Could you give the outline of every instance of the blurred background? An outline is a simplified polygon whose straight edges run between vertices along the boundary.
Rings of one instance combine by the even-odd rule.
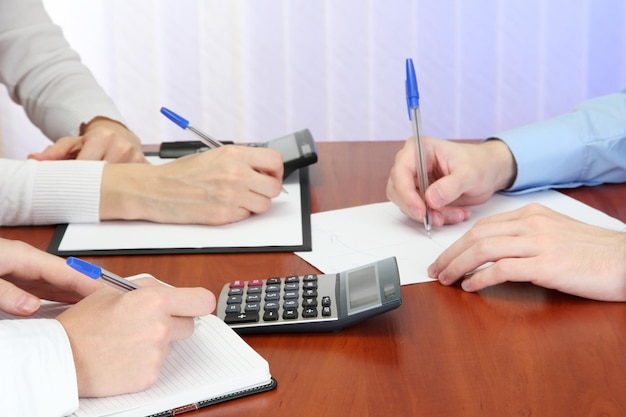
[[[404,94],[405,58],[413,57],[418,78],[424,134],[444,138],[479,138],[571,110],[580,101],[626,88],[626,0],[273,0],[255,1],[233,0],[44,0],[47,10],[125,116],[128,125],[147,143],[195,139],[159,114],[160,106],[168,107],[219,139],[239,141],[264,141],[307,127],[318,141],[399,140],[411,135]],[[40,132],[31,126],[21,108],[11,102],[4,88],[0,92],[1,131],[5,157],[20,158],[49,144]]]

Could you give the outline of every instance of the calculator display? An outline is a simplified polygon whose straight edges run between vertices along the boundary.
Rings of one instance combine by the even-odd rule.
[[[276,150],[280,152],[285,160],[293,160],[299,158],[301,155],[300,150],[298,144],[293,135],[288,135],[283,137],[275,139],[267,143],[267,147]]]
[[[378,278],[375,266],[372,265],[365,268],[348,273],[347,278],[347,287],[346,291],[348,298],[348,313],[352,314],[381,304],[381,298],[379,288]]]

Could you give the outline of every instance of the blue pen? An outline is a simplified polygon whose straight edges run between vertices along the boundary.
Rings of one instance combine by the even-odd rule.
[[[206,145],[210,148],[214,148],[223,146],[224,144],[218,140],[203,132],[191,125],[188,120],[180,116],[174,112],[162,106],[160,112],[173,122],[183,129],[186,129],[193,133]]]
[[[132,282],[121,277],[98,266],[74,257],[69,257],[66,262],[69,266],[93,279],[101,279],[123,291],[129,291],[141,288]]]
[[[412,59],[410,58],[406,60],[406,76],[405,85],[407,106],[409,119],[412,121],[413,135],[416,143],[417,153],[417,166],[420,179],[420,196],[425,205],[426,209],[424,219],[425,228],[429,238],[431,237],[431,228],[430,209],[425,198],[425,192],[428,186],[428,175],[423,140],[420,130],[421,117],[419,107],[419,91]]]
[[[132,282],[121,277],[96,265],[90,263],[75,257],[69,257],[66,261],[67,265],[93,279],[101,279],[115,287],[123,291],[130,291],[139,289],[140,287]],[[197,326],[200,322],[200,318],[196,316],[192,318]]]

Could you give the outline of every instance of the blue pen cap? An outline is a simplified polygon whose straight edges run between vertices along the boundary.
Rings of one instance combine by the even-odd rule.
[[[419,94],[417,81],[412,59],[408,58],[406,61],[406,78],[405,83],[406,95],[407,107],[409,115],[409,119],[411,119],[410,109],[413,108],[419,107]]]
[[[189,124],[188,120],[187,120],[170,110],[164,107],[163,106],[160,110],[161,113],[176,124],[183,129],[187,128]]]
[[[70,257],[66,261],[67,265],[80,272],[90,277],[90,278],[97,279],[101,277],[102,273],[102,268],[96,265],[94,265],[80,259],[74,257]]]

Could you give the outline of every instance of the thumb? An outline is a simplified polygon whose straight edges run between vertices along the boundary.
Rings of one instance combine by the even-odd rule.
[[[28,316],[33,314],[39,310],[40,306],[40,299],[33,295],[4,280],[0,279],[0,310],[10,314],[21,316]]]
[[[454,175],[448,175],[439,179],[431,184],[426,191],[425,198],[430,206],[435,209],[440,209],[450,204],[458,199],[465,191],[462,180]]]

